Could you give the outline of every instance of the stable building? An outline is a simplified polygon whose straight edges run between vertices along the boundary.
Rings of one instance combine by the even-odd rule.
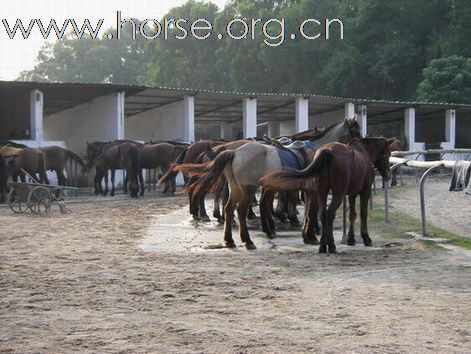
[[[460,104],[374,100],[317,95],[308,93],[296,94],[247,93],[105,84],[19,82],[0,81],[0,140],[13,140],[33,147],[55,145],[66,147],[80,154],[85,154],[87,142],[120,139],[129,139],[141,141],[161,141],[176,140],[191,142],[201,139],[224,139],[249,138],[266,134],[270,136],[288,135],[316,127],[325,127],[357,113],[363,134],[380,134],[407,138],[409,150],[423,150],[430,147],[455,148],[471,148],[471,105]]]

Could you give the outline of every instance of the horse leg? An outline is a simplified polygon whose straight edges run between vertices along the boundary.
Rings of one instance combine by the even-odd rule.
[[[263,233],[264,231],[270,239],[275,237],[276,234],[274,228],[274,222],[271,213],[271,203],[273,203],[274,196],[274,192],[269,190],[263,189],[261,194],[260,201],[260,215]]]
[[[115,171],[113,168],[111,171],[111,189],[110,196],[114,196],[115,194]]]
[[[141,167],[138,171],[138,177],[140,185],[140,196],[144,196],[144,191],[145,187],[144,185],[143,170]]]
[[[221,213],[220,210],[220,199],[221,199],[218,195],[216,198],[215,196],[213,203],[214,203],[213,210],[213,217],[217,219],[218,223],[221,223],[222,219]]]
[[[329,253],[336,253],[336,248],[333,235],[333,224],[336,214],[337,209],[341,204],[343,200],[343,194],[332,191],[332,199],[326,213],[326,234],[327,238],[326,242],[328,249]]]
[[[371,194],[371,190],[367,188],[367,190],[362,192],[360,195],[360,206],[361,228],[361,236],[363,240],[365,246],[372,246],[372,241],[369,235],[368,230],[367,224],[368,208],[369,199]]]
[[[130,177],[128,172],[126,170],[124,173],[123,189],[123,193],[126,194],[127,194],[128,190],[128,183],[131,183],[131,177]],[[112,176],[111,179],[112,183],[112,187],[113,191],[112,192],[112,196],[114,196],[114,172],[112,172]]]
[[[396,186],[397,186],[397,180],[398,168],[397,168],[393,170],[392,174],[391,183],[391,187]]]
[[[352,246],[356,245],[355,244],[355,239],[354,226],[357,214],[356,211],[356,205],[355,203],[356,199],[356,195],[351,195],[353,196],[349,196],[349,224],[350,222],[347,241],[347,245]]]
[[[94,179],[94,191],[95,195],[98,195],[100,193],[101,187],[101,183],[102,175],[101,177],[96,169]]]
[[[224,240],[227,248],[235,248],[236,245],[232,237],[232,225],[234,217],[234,213],[236,206],[239,201],[241,197],[241,192],[237,186],[231,186],[229,193],[229,197],[225,205],[224,210],[225,219],[224,224]]]
[[[328,190],[326,187],[325,190],[319,186],[318,187],[318,195],[319,205],[321,212],[321,223],[322,227],[319,250],[319,253],[327,253],[327,237],[328,239],[327,232],[327,200]]]
[[[287,218],[285,212],[286,197],[285,199],[287,192],[282,191],[284,192],[278,192],[277,200],[277,204],[274,213],[275,217],[281,222],[283,223],[287,222]]]
[[[62,186],[68,185],[67,184],[67,180],[63,171],[61,170],[56,170],[57,180],[58,178],[58,184]]]
[[[108,170],[105,170],[104,175],[105,189],[103,193],[103,196],[107,196],[108,192]]]
[[[251,201],[248,206],[247,218],[251,220],[257,219],[257,217],[253,210],[252,205],[253,207],[252,201]]]
[[[205,204],[205,198],[206,194],[205,192],[201,192],[198,197],[199,201],[199,213],[200,219],[204,222],[209,222],[211,221],[208,215],[207,214]]]
[[[288,190],[287,195],[287,206],[288,218],[290,221],[291,226],[295,227],[299,227],[300,225],[299,218],[298,220],[297,213],[298,195],[298,191],[293,192]]]
[[[193,220],[199,220],[199,214],[198,210],[199,204],[198,196],[194,196],[194,194],[195,193],[191,192],[189,194],[189,211],[193,218]]]
[[[317,206],[317,197],[313,191],[305,192],[305,213],[304,222],[302,230],[303,240],[305,244],[316,245],[320,244],[316,237],[316,226],[318,229],[317,214],[318,209]]]
[[[249,207],[250,207],[257,189],[257,186],[244,186],[242,189],[242,196],[237,209],[239,224],[240,237],[242,242],[245,243],[246,248],[250,250],[256,249],[256,246],[250,238],[247,225],[247,218]]]

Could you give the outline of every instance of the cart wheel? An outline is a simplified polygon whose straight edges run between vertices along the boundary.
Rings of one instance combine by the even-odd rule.
[[[38,215],[45,215],[49,213],[52,203],[52,197],[48,188],[41,186],[37,186],[32,189],[28,195],[27,204],[30,210],[34,213]]]
[[[12,187],[8,195],[8,200],[10,209],[15,213],[24,213],[27,209],[27,205],[22,200],[17,193]]]

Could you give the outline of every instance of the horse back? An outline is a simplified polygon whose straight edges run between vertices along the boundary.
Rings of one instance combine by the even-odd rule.
[[[255,142],[250,142],[234,150],[235,155],[232,164],[232,173],[239,185],[253,185],[258,186],[260,178],[272,172],[278,171],[282,169],[281,161],[276,147],[267,145],[263,145]]]
[[[45,167],[47,170],[64,169],[67,161],[67,154],[66,149],[59,146],[51,146],[47,147],[42,147],[38,149],[43,152],[45,160]]]

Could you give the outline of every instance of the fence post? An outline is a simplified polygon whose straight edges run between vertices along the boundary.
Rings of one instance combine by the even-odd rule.
[[[431,167],[427,170],[425,171],[420,180],[420,198],[421,216],[422,232],[422,236],[425,237],[426,235],[426,224],[425,205],[424,186],[427,178],[433,171],[443,166],[445,164],[441,163]]]

